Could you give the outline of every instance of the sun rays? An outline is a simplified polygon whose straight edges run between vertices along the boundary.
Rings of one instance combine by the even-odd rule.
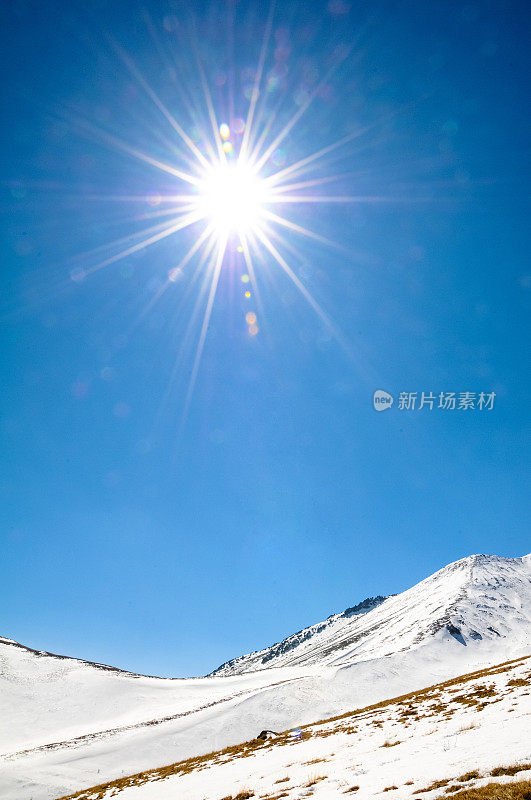
[[[297,206],[355,203],[359,198],[325,191],[343,174],[322,174],[331,155],[360,135],[358,130],[288,163],[286,158],[276,159],[275,155],[314,102],[321,88],[349,53],[345,50],[282,125],[278,113],[281,103],[273,111],[267,112],[266,69],[274,12],[272,4],[266,23],[246,112],[225,121],[216,111],[205,72],[196,48],[197,74],[201,88],[201,110],[188,108],[186,115],[167,106],[144,76],[130,55],[114,43],[114,51],[161,117],[162,136],[175,138],[172,158],[162,158],[159,152],[130,144],[121,136],[99,128],[89,121],[75,120],[78,130],[175,181],[175,190],[153,198],[153,208],[136,217],[137,223],[148,223],[131,234],[92,251],[83,274],[88,274],[116,263],[188,229],[194,230],[187,250],[167,272],[165,279],[144,311],[148,313],[176,280],[188,281],[189,287],[196,286],[196,294],[185,340],[190,341],[192,324],[200,324],[185,402],[188,409],[195,386],[222,271],[234,251],[238,250],[245,273],[244,297],[249,300],[248,333],[254,337],[260,329],[262,309],[260,294],[261,275],[264,267],[281,271],[337,339],[341,338],[330,318],[304,283],[292,258],[297,251],[297,238],[306,239],[323,246],[340,249],[340,245],[322,235],[297,218]],[[136,202],[142,197],[114,195],[116,200]],[[187,108],[184,101],[178,108]]]

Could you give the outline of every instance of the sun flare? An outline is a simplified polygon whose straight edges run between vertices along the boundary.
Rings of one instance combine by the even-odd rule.
[[[188,273],[190,289],[198,287],[190,328],[197,320],[202,303],[204,308],[185,405],[185,416],[194,387],[223,267],[240,271],[246,309],[252,302],[253,308],[245,317],[248,335],[253,338],[260,329],[264,310],[260,294],[258,264],[275,264],[315,311],[322,324],[340,342],[341,334],[307,287],[300,272],[302,257],[292,237],[302,237],[318,245],[340,249],[339,245],[296,221],[297,210],[306,205],[358,203],[359,197],[326,192],[323,187],[340,179],[342,175],[329,172],[327,162],[336,151],[360,135],[358,128],[298,159],[287,158],[285,143],[301,118],[325,89],[338,66],[348,57],[349,49],[341,52],[313,88],[281,123],[280,104],[274,114],[268,114],[263,88],[267,77],[266,64],[271,35],[274,9],[271,5],[246,115],[219,121],[202,63],[197,55],[197,71],[201,80],[203,92],[198,94],[199,104],[191,104],[191,126],[181,123],[171,108],[165,105],[128,54],[116,44],[116,51],[133,77],[165,119],[182,151],[165,160],[85,121],[77,123],[85,130],[108,144],[173,179],[176,192],[149,195],[150,209],[136,218],[150,220],[146,227],[111,244],[112,253],[87,269],[77,267],[71,272],[73,280],[81,279],[86,274],[118,262],[189,228],[195,231],[189,239],[190,245],[178,262],[167,266],[167,277],[145,309],[149,311],[168,289]],[[146,199],[134,195],[120,198],[135,202]]]
[[[221,162],[208,168],[198,186],[198,208],[210,222],[215,232],[220,236],[224,237],[237,232],[241,237],[252,233],[263,217],[267,200],[267,193],[265,184],[256,170],[243,160],[238,160],[235,164]]]

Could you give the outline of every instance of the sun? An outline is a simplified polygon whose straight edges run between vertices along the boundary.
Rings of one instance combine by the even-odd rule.
[[[244,236],[253,233],[264,217],[268,196],[265,182],[251,165],[242,158],[234,162],[221,162],[208,166],[198,184],[198,209],[211,224],[212,228],[219,237],[225,238],[234,233]]]
[[[306,286],[299,273],[303,260],[293,237],[302,237],[319,246],[341,249],[337,243],[302,225],[294,217],[305,203],[318,208],[329,202],[337,206],[360,202],[360,197],[322,191],[324,187],[341,179],[342,173],[330,173],[327,162],[335,151],[361,136],[358,128],[298,159],[287,158],[283,146],[301,118],[328,85],[332,75],[349,53],[346,49],[286,119],[280,113],[281,101],[274,114],[268,114],[265,69],[273,19],[273,3],[268,19],[257,68],[246,114],[223,122],[219,120],[202,63],[197,54],[197,68],[203,91],[190,106],[189,129],[159,97],[128,54],[117,46],[117,51],[130,73],[165,119],[179,147],[167,161],[89,123],[79,122],[91,135],[175,180],[175,191],[156,193],[149,201],[152,207],[137,218],[150,221],[147,226],[110,244],[111,254],[87,268],[74,270],[72,279],[115,263],[190,228],[195,229],[188,250],[180,255],[179,263],[167,265],[167,279],[148,303],[149,310],[186,271],[191,273],[188,287],[199,287],[190,326],[194,324],[202,304],[204,310],[183,413],[185,418],[194,387],[223,267],[231,274],[240,269],[248,335],[255,338],[264,312],[256,265],[277,265],[314,310],[322,323],[338,341],[343,342],[340,332]],[[121,196],[117,199],[145,203],[145,195]]]

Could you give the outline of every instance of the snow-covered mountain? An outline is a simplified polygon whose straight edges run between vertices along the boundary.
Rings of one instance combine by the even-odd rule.
[[[326,620],[303,629],[291,635],[280,642],[262,650],[238,657],[223,664],[214,671],[212,675],[218,675],[241,674],[249,671],[278,666],[282,663],[299,663],[303,653],[312,658],[309,653],[313,652],[315,661],[322,657],[326,648],[326,642],[332,644],[341,634],[350,630],[351,626],[350,621],[352,617],[358,617],[372,610],[382,603],[387,598],[383,596],[369,598],[341,613],[331,615]]]
[[[510,640],[511,644],[531,645],[531,555],[520,558],[505,558],[496,556],[474,555],[448,565],[405,592],[395,596],[370,598],[354,607],[303,630],[266,649],[236,658],[224,664],[214,671],[213,675],[233,675],[280,666],[310,665],[321,664],[343,666],[375,658],[382,658],[397,652],[421,647],[434,639],[453,638],[465,646],[472,641]]]
[[[252,739],[262,729],[283,730],[374,703],[531,652],[531,557],[470,556],[444,568],[407,591],[391,597],[371,599],[264,650],[227,663],[207,677],[191,679],[164,679],[141,676],[87,662],[33,650],[8,639],[0,639],[0,719],[10,722],[0,727],[0,796],[6,800],[49,800],[101,782]]]
[[[354,792],[357,800],[374,800],[389,792],[395,800],[439,800],[444,797],[524,800],[531,797],[531,751],[529,739],[529,717],[531,713],[531,660],[529,656],[466,675],[380,703],[294,730],[277,733],[263,742],[258,739],[187,761],[160,766],[82,791],[61,800],[176,800],[208,800],[248,798],[295,800],[312,797],[316,800],[334,800]]]

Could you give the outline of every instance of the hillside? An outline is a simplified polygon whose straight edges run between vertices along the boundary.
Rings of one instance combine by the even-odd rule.
[[[6,800],[50,800],[86,786],[178,760],[194,757],[253,738],[262,729],[284,730],[375,703],[531,652],[531,559],[472,556],[449,565],[401,595],[372,599],[286,640],[288,646],[277,646],[232,661],[207,678],[163,679],[136,675],[100,665],[33,650],[10,640],[0,640],[0,717],[9,721],[0,734],[0,796]]]
[[[60,800],[104,800],[113,796],[129,800],[168,800],[181,797],[191,800],[225,800],[249,798],[272,800],[312,797],[325,799],[354,794],[358,800],[368,800],[386,793],[397,800],[415,797],[431,798],[456,795],[465,788],[485,786],[494,781],[502,785],[525,782],[531,791],[531,747],[528,736],[531,717],[531,659],[527,657],[461,677],[387,701],[285,732],[265,742],[256,740],[202,757],[150,770],[71,795]]]

